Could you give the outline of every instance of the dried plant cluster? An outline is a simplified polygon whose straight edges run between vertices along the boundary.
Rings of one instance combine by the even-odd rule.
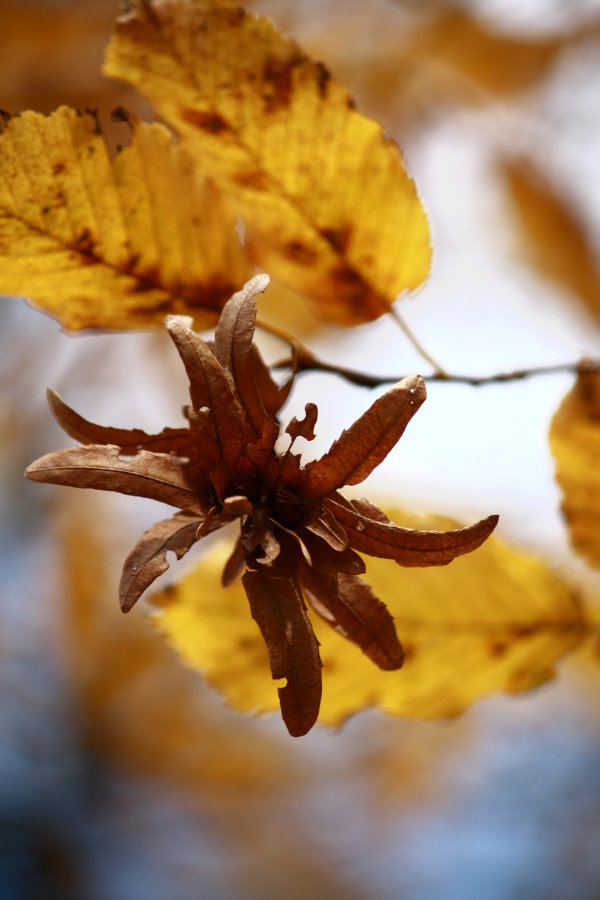
[[[52,391],[48,392],[51,409],[65,431],[84,445],[55,451],[34,462],[25,474],[35,481],[116,491],[160,500],[182,511],[148,529],[125,561],[120,587],[122,611],[128,611],[151,583],[168,568],[167,551],[181,558],[198,540],[239,518],[241,530],[221,576],[225,585],[241,576],[253,616],[266,642],[273,679],[287,679],[279,694],[282,716],[291,735],[304,735],[318,719],[322,688],[318,643],[306,611],[305,602],[343,636],[352,641],[382,670],[401,668],[404,654],[391,615],[360,576],[366,569],[359,552],[390,559],[404,566],[442,565],[478,547],[494,529],[498,519],[494,515],[470,527],[447,531],[422,531],[396,526],[369,500],[347,500],[338,490],[362,482],[390,451],[427,395],[420,376],[405,378],[379,398],[320,458],[304,466],[292,447],[299,438],[313,439],[318,407],[307,403],[303,419],[292,418],[285,430],[291,441],[285,453],[275,450],[280,431],[277,416],[291,389],[294,374],[280,387],[253,342],[256,316],[256,294],[265,290],[269,277],[259,274],[225,304],[212,344],[192,332],[186,317],[170,316],[166,324],[189,377],[191,404],[184,408],[188,426],[155,434],[93,425],[74,412]]]

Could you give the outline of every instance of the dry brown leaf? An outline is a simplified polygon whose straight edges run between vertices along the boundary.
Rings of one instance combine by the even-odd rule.
[[[50,116],[29,112],[5,121],[0,138],[0,293],[27,296],[37,305],[59,318],[67,328],[139,328],[162,324],[166,312],[189,312],[200,325],[213,324],[225,300],[249,276],[249,266],[235,230],[235,217],[226,211],[214,186],[199,177],[187,148],[175,144],[163,125],[137,125],[130,145],[111,162],[96,116],[62,107]]]
[[[192,149],[204,172],[216,181],[245,220],[247,241],[259,265],[283,282],[316,301],[322,317],[349,325],[382,315],[401,290],[416,288],[428,274],[430,254],[427,222],[412,180],[407,176],[398,147],[383,135],[381,126],[356,112],[351,98],[322,65],[309,59],[294,42],[280,35],[271,21],[210,0],[170,0],[164,3],[135,1],[118,21],[105,64],[106,73],[136,86]]]
[[[516,159],[504,159],[501,164],[501,171],[519,226],[522,254],[540,274],[573,293],[596,318],[600,318],[600,267],[597,250],[582,220],[578,217],[574,204],[531,163]]]
[[[192,404],[187,409],[189,433],[174,428],[156,435],[95,426],[73,412],[51,391],[51,407],[70,433],[82,436],[85,446],[51,452],[30,465],[26,474],[31,480],[139,494],[176,506],[185,512],[149,528],[126,560],[121,581],[121,606],[127,612],[143,592],[168,566],[167,551],[183,556],[195,541],[239,518],[241,535],[223,569],[222,584],[229,584],[241,571],[252,614],[267,644],[273,679],[287,678],[287,684],[279,690],[283,718],[291,735],[306,734],[318,717],[321,695],[321,666],[317,643],[305,610],[304,599],[311,600],[329,623],[357,645],[377,664],[387,669],[400,667],[403,657],[390,615],[359,576],[363,568],[356,549],[395,560],[399,565],[441,565],[478,547],[492,532],[499,518],[494,515],[469,528],[447,532],[423,532],[395,526],[372,503],[345,501],[338,488],[362,481],[386,457],[427,395],[420,376],[408,377],[385,393],[335,442],[327,454],[304,468],[295,453],[275,451],[280,426],[275,417],[286,393],[277,390],[265,364],[253,350],[257,294],[267,286],[267,276],[256,276],[226,303],[211,345],[190,329],[185,317],[168,316],[167,327],[188,373]],[[293,420],[286,431],[293,437],[310,437],[317,418],[316,404],[307,404],[305,421]],[[167,439],[172,438],[171,452],[164,452]],[[125,439],[124,449],[111,442]]]
[[[574,549],[593,567],[600,568],[600,372],[591,366],[589,371],[581,371],[577,381],[571,391],[566,395],[552,420],[549,437],[556,468],[556,477],[563,494],[562,508],[567,524]]]

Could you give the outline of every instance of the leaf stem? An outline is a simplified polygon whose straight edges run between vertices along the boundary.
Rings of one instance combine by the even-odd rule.
[[[396,308],[393,305],[389,310],[390,315],[398,325],[408,340],[423,359],[430,364],[438,377],[445,378],[446,374],[445,370],[425,348],[405,321]]]

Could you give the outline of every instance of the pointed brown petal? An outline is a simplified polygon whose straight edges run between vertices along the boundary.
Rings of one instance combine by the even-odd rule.
[[[256,316],[256,307],[255,294],[264,291],[270,281],[267,275],[258,275],[244,285],[243,289],[232,297],[223,308],[215,333],[215,356],[225,370],[230,373],[240,400],[257,435],[262,435],[264,428],[264,421],[267,413],[262,401],[254,376],[253,354],[252,350]]]
[[[330,510],[324,507],[319,518],[306,525],[307,529],[325,541],[335,550],[345,550],[348,546],[348,538],[344,530]]]
[[[293,374],[286,383],[280,386],[272,377],[268,366],[263,359],[256,345],[253,345],[251,354],[253,375],[263,406],[268,413],[274,415],[278,412],[285,402],[290,392],[294,378]]]
[[[481,545],[496,527],[498,516],[493,515],[470,526],[445,532],[408,529],[389,523],[373,520],[359,514],[347,500],[347,506],[327,498],[325,502],[348,534],[350,545],[355,550],[377,557],[393,559],[402,566],[414,567],[447,564],[456,557],[472,551]]]
[[[184,514],[177,514],[171,518],[157,522],[144,533],[125,561],[120,582],[119,592],[121,609],[125,613],[130,610],[142,594],[169,566],[166,556],[168,551],[174,552],[179,560],[197,540],[197,529],[202,519]]]
[[[234,582],[237,578],[244,570],[244,554],[241,533],[237,538],[230,556],[224,566],[221,577],[221,582],[223,587],[227,587]]]
[[[299,420],[295,417],[292,418],[285,430],[291,437],[293,443],[298,437],[302,437],[307,440],[312,440],[315,438],[314,427],[316,423],[318,415],[318,407],[313,403],[307,403],[305,406],[305,415],[303,419]]]
[[[198,540],[207,535],[210,531],[214,530],[211,526],[214,521],[221,518],[218,514],[219,507],[215,505],[208,510],[205,516],[197,525],[196,537]],[[223,520],[218,527],[222,524],[227,524]],[[231,520],[227,517],[227,522]]]
[[[362,557],[348,546],[344,549],[333,548],[330,543],[313,533],[309,531],[307,527],[302,527],[299,532],[299,536],[302,540],[310,556],[311,563],[314,569],[322,572],[335,574],[339,572],[344,572],[352,574],[364,574],[366,567]]]
[[[175,316],[167,317],[167,327],[185,366],[190,383],[190,394],[194,410],[198,411],[204,407],[210,408],[222,459],[232,472],[238,460],[248,442],[253,436],[241,406],[225,371],[208,346],[199,336],[189,329]]]
[[[234,496],[230,496],[223,501],[223,507],[224,511],[234,517],[241,517],[245,515],[252,515],[253,511],[253,506],[246,496],[240,495],[236,495]]]
[[[425,382],[418,376],[412,376],[404,379],[374,402],[370,408],[348,429],[336,440],[327,454],[306,466],[307,477],[303,495],[309,500],[324,497],[341,486],[356,484],[365,479],[370,473],[386,456],[402,435],[409,421],[426,398]]]
[[[350,504],[359,514],[367,518],[384,523],[393,524],[387,515],[381,509],[366,498],[354,498],[348,502],[340,493],[329,499],[332,499],[342,503],[342,505]]]
[[[393,619],[387,608],[374,594],[369,585],[356,575],[344,574],[324,576],[317,570],[305,565],[300,572],[300,582],[304,595],[311,605],[334,629],[360,647],[363,653],[383,670],[395,670],[402,666],[404,654],[395,630]]]
[[[264,292],[269,283],[269,276],[265,274],[259,274],[254,277],[244,284],[243,288],[232,296],[223,307],[215,333],[214,344],[214,353],[220,363],[234,377],[234,366],[235,344],[239,342],[247,345],[248,352],[253,343],[256,315],[256,302],[254,298],[256,294]]]
[[[274,680],[287,678],[286,686],[278,689],[282,717],[291,736],[301,736],[309,731],[317,720],[321,698],[321,665],[317,641],[307,615],[300,589],[295,579],[273,577],[267,568],[261,567],[256,571],[247,571],[241,578],[250,603],[251,613],[259,628],[267,646],[271,671]]]
[[[47,394],[49,406],[57,422],[68,435],[83,444],[95,444],[116,445],[120,447],[122,453],[135,453],[140,449],[146,449],[155,452],[174,452],[181,456],[192,456],[193,450],[188,428],[182,429],[165,428],[160,434],[148,434],[140,429],[124,429],[102,426],[90,422],[70,408],[55,391],[49,388]]]
[[[187,480],[182,467],[165,454],[156,454],[141,450],[136,456],[121,457],[119,446],[89,445],[60,450],[46,455],[32,463],[25,472],[26,477],[34,481],[113,491],[154,499],[172,506],[202,514],[207,509],[207,504],[194,485]]]
[[[263,551],[264,555],[257,558],[257,562],[266,565],[271,565],[277,559],[280,554],[281,547],[279,542],[269,527],[265,527],[259,535],[259,543]]]
[[[189,328],[189,317],[172,315],[166,317],[165,324],[170,336],[173,341],[184,364],[190,384],[190,395],[193,410],[197,412],[206,407],[211,408],[212,402],[212,397],[206,371],[206,359],[208,355],[213,356],[212,351],[206,342]]]
[[[260,440],[247,446],[247,456],[262,471],[272,453],[279,435],[279,426],[275,418],[269,415],[265,415],[264,419],[263,430]]]

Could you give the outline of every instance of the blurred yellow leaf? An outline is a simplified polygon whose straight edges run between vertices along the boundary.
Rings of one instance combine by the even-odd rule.
[[[60,657],[64,677],[62,687],[71,717],[63,713],[58,727],[72,730],[61,737],[82,767],[88,765],[93,780],[105,769],[125,780],[130,775],[145,782],[144,793],[160,805],[175,788],[183,798],[185,809],[200,815],[203,831],[209,825],[230,864],[234,892],[226,896],[303,898],[323,895],[332,900],[357,900],[360,895],[348,874],[336,869],[304,817],[298,817],[282,830],[272,804],[298,805],[310,784],[304,762],[282,745],[282,737],[255,719],[231,713],[209,695],[192,672],[181,666],[159,635],[139,616],[122,617],[105,558],[119,552],[118,526],[109,529],[102,504],[89,499],[63,501],[49,521],[65,520],[56,537],[54,567],[48,570],[48,584],[53,584],[59,572],[64,615],[54,617],[60,624]],[[200,894],[186,869],[174,883],[180,896],[206,896],[203,881]],[[136,827],[135,809],[128,812],[127,827]],[[139,828],[143,832],[148,811],[139,811]],[[176,840],[187,832],[178,830]],[[119,805],[119,817],[126,807]],[[94,807],[87,804],[85,815]]]
[[[597,252],[582,220],[576,215],[575,208],[531,163],[516,159],[505,159],[501,164],[501,171],[518,221],[523,255],[544,277],[551,279],[577,296],[594,316],[600,317],[600,268]]]
[[[277,753],[273,737],[255,728],[250,720],[225,717],[202,693],[196,679],[175,663],[168,647],[140,617],[123,617],[118,606],[116,585],[112,585],[105,557],[116,549],[107,533],[101,505],[88,497],[83,504],[71,499],[54,511],[55,520],[64,518],[57,535],[57,570],[61,574],[65,617],[62,635],[61,659],[89,753],[148,776],[161,776],[190,788],[189,799],[202,803],[224,804],[226,790],[260,794],[278,784],[292,784],[299,780],[291,762]]]
[[[600,569],[600,374],[591,368],[589,372],[582,371],[572,390],[566,395],[552,421],[550,431],[550,444],[555,459],[556,477],[563,493],[562,509],[566,519],[574,548],[592,566]]]
[[[318,28],[312,15],[303,14],[302,5],[283,0],[251,0],[250,6],[258,12],[272,16],[282,28],[296,35],[312,55],[325,61],[356,95],[370,114],[394,124],[395,129],[430,127],[430,120],[447,114],[449,106],[486,104],[500,97],[510,102],[519,92],[536,87],[548,77],[562,53],[597,35],[599,22],[593,20],[547,34],[525,34],[507,30],[500,10],[492,10],[491,16],[477,14],[472,5],[443,2],[379,2],[366,4],[353,0],[340,4],[329,3],[319,8]]]
[[[114,13],[113,5],[105,0],[86,0],[85,4],[58,2],[49,3],[44,0],[2,0],[0,7],[0,30],[2,49],[0,56],[0,83],[2,87],[1,107],[15,112],[29,107],[48,112],[63,102],[83,107],[100,105],[108,111],[124,101],[125,91],[100,79],[99,70],[103,48],[109,35]]]
[[[561,51],[579,36],[579,32],[558,34],[546,37],[532,37],[516,36],[495,30],[467,10],[452,8],[440,11],[437,16],[415,28],[410,34],[407,51],[409,58],[426,60],[438,67],[452,70],[473,82],[486,91],[501,94],[510,94],[528,87],[545,76]]]
[[[404,668],[396,673],[379,671],[358,649],[325,626],[317,615],[311,613],[324,664],[323,695],[319,722],[336,725],[358,711],[373,706],[393,715],[431,719],[457,715],[477,700],[494,692],[520,693],[536,687],[554,676],[556,660],[578,646],[591,629],[573,592],[538,560],[515,553],[491,538],[475,552],[443,568],[401,569],[384,560],[367,558],[367,579],[391,612],[406,653]],[[218,579],[228,550],[219,547],[177,585],[154,596],[153,621],[188,662],[202,671],[236,709],[261,711],[278,710],[278,695],[271,681],[266,651],[239,583],[223,590]],[[457,524],[441,517],[418,518],[391,510],[390,517],[410,527],[445,530]]]
[[[136,86],[193,151],[200,167],[226,192],[246,223],[246,241],[260,267],[297,291],[315,299],[322,317],[345,324],[359,323],[383,314],[401,290],[417,288],[428,274],[430,255],[428,225],[412,180],[407,176],[398,147],[384,136],[380,125],[357,112],[349,95],[322,65],[309,59],[294,42],[280,35],[271,21],[210,0],[170,0],[166,2],[134,2],[118,22],[108,53],[104,72]]]
[[[175,144],[164,126],[143,124],[135,128],[131,144],[111,162],[96,116],[62,107],[50,116],[29,112],[7,120],[0,136],[0,293],[29,296],[37,305],[60,319],[67,328],[136,328],[162,324],[166,312],[185,312],[195,315],[199,326],[213,324],[223,303],[248,277],[249,267],[235,231],[235,218],[228,214],[214,186],[198,177],[186,147]]]

